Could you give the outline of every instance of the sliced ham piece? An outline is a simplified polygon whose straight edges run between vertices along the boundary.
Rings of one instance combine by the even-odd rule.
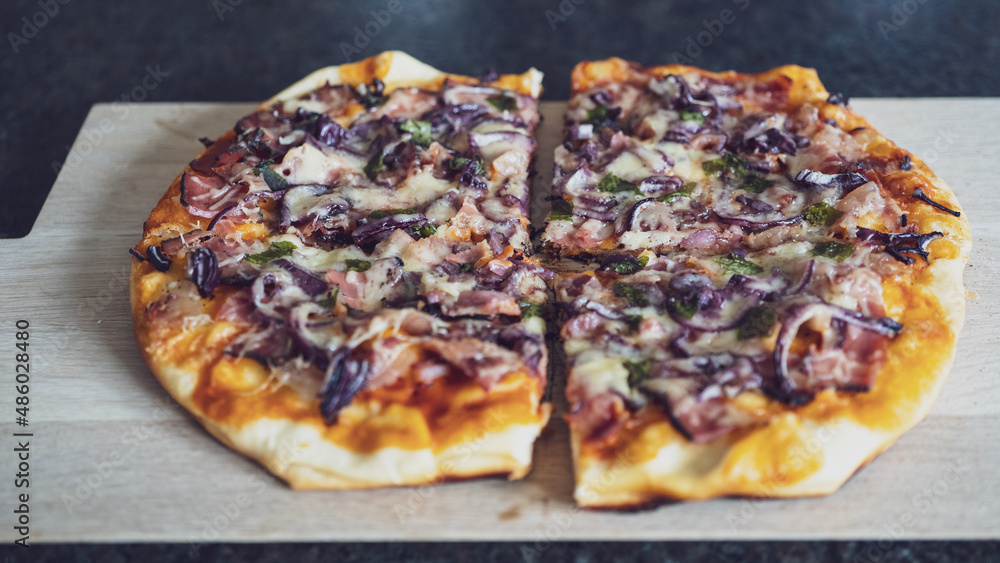
[[[521,368],[522,360],[518,354],[512,351],[476,338],[459,338],[452,340],[428,340],[423,345],[425,350],[433,354],[460,374],[476,381],[486,389],[491,388],[506,375]]]
[[[520,309],[514,297],[504,292],[484,290],[467,290],[460,294],[453,304],[446,304],[441,308],[446,315],[453,316],[482,315],[498,315],[520,316]]]
[[[252,297],[248,289],[242,289],[227,296],[215,315],[215,320],[246,324],[252,324],[255,320],[253,316],[254,312]]]
[[[220,212],[228,207],[235,205],[247,194],[248,188],[242,184],[229,184],[219,176],[213,175],[201,175],[186,173],[182,177],[180,187],[181,194],[180,201],[192,215],[209,218],[213,218]]]

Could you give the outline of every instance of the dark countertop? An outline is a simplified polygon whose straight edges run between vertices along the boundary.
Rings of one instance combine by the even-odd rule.
[[[319,67],[356,60],[387,49],[400,49],[444,71],[475,75],[492,66],[503,72],[520,72],[533,65],[545,72],[545,99],[564,99],[569,93],[569,70],[578,60],[618,56],[648,64],[686,62],[715,70],[757,71],[789,62],[817,68],[828,89],[857,97],[914,96],[1000,96],[1000,4],[970,0],[849,0],[818,2],[744,0],[617,2],[610,0],[512,0],[492,3],[404,0],[396,14],[385,12],[391,1],[352,2],[233,0],[134,1],[6,0],[0,5],[0,23],[8,43],[3,46],[0,135],[0,198],[0,238],[26,235],[92,103],[130,101],[260,101]],[[759,560],[984,561],[1000,559],[997,543],[891,542],[885,554],[870,542],[692,542],[670,543],[639,542],[630,544],[556,544],[542,560]],[[334,557],[340,560],[508,561],[521,559],[515,544],[470,543],[462,544],[352,544],[275,546],[220,545],[202,553],[218,560],[311,561]],[[188,560],[186,547],[165,545],[113,546],[39,546],[30,551],[0,549],[0,556],[49,561]],[[163,77],[152,89],[137,88],[152,69]],[[43,13],[45,2],[59,7],[54,16]]]
[[[718,561],[752,563],[804,563],[826,561],[842,561],[872,563],[945,563],[949,562],[980,563],[1000,561],[1000,542],[914,542],[887,540],[853,542],[662,542],[602,543],[568,542],[554,544],[539,557],[522,557],[521,543],[402,543],[376,544],[225,544],[202,547],[196,557],[188,544],[92,545],[79,546],[67,545],[20,547],[0,546],[0,559],[8,555],[11,561],[31,561],[35,563],[70,563],[151,561],[175,563],[202,561],[233,561],[263,563],[311,563],[325,561],[344,563],[388,562],[403,561],[411,562],[526,563],[573,562],[578,563],[605,562],[705,563]]]
[[[972,0],[849,0],[817,2],[743,0],[618,2],[611,0],[514,0],[490,3],[407,0],[393,14],[386,10],[390,1],[352,2],[232,0],[185,0],[177,2],[51,0],[59,9],[51,18],[40,9],[40,0],[5,0],[0,7],[0,19],[7,40],[0,69],[5,82],[0,95],[0,169],[5,172],[0,188],[0,237],[26,235],[92,103],[120,100],[169,101],[260,101],[317,68],[362,58],[387,49],[401,49],[445,71],[476,75],[491,65],[502,72],[520,72],[533,65],[546,72],[545,98],[562,99],[568,96],[570,68],[579,60],[619,56],[648,64],[684,61],[715,70],[757,71],[789,62],[815,67],[829,89],[855,96],[1000,96],[1000,4]],[[140,89],[149,67],[166,75],[151,90]],[[22,18],[45,24],[33,30]],[[370,11],[378,11],[383,26]]]

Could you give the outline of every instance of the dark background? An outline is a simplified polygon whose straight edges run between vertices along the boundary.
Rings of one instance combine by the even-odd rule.
[[[815,67],[830,91],[841,91],[852,96],[1000,96],[1000,9],[996,2],[972,0],[848,0],[821,2],[745,0],[617,2],[610,0],[509,0],[502,2],[402,0],[402,9],[383,25],[374,19],[370,10],[385,10],[389,1],[353,2],[238,0],[108,1],[68,0],[3,0],[0,4],[0,27],[5,35],[0,66],[0,172],[0,238],[26,235],[92,103],[129,99],[148,72],[147,66],[167,74],[155,88],[141,93],[145,101],[255,101],[264,100],[316,68],[345,62],[345,44],[352,61],[389,49],[400,49],[444,71],[476,75],[491,65],[502,72],[520,72],[533,65],[545,72],[545,98],[562,100],[568,96],[570,68],[579,60],[619,56],[648,64],[672,62],[679,56],[707,69],[757,71],[789,62]],[[732,10],[732,24],[719,20],[723,9]],[[46,3],[59,11],[51,16],[42,11]],[[44,24],[33,30],[22,18]],[[366,26],[378,34],[361,36]]]
[[[609,0],[510,0],[503,2],[402,1],[399,14],[381,13],[381,24],[371,12],[385,10],[390,1],[352,2],[237,0],[117,1],[57,0],[1,0],[0,27],[6,39],[0,47],[0,237],[19,237],[27,234],[92,103],[117,101],[262,101],[317,68],[360,59],[387,49],[399,49],[445,71],[476,75],[491,66],[502,72],[521,72],[533,65],[545,72],[545,99],[564,99],[568,94],[570,68],[580,60],[618,56],[648,64],[686,62],[714,70],[758,71],[790,62],[816,68],[828,89],[857,97],[916,96],[1000,96],[1000,3],[972,0],[849,0],[821,2],[745,0],[617,2]],[[769,543],[760,544],[716,543],[563,544],[548,551],[546,560],[676,559],[695,560],[716,555],[738,560],[814,560],[868,558],[869,542]],[[340,556],[350,559],[505,560],[511,551],[492,544],[293,546],[301,561]],[[983,561],[1000,559],[996,544],[915,543],[897,542],[879,561]],[[50,560],[109,561],[147,559],[172,553],[167,546],[117,547],[95,546],[69,558],[69,549],[56,547],[33,552]],[[218,557],[271,561],[272,550],[219,546]],[[136,91],[151,68],[165,75],[155,88]],[[720,19],[725,9],[732,11],[731,24]],[[171,560],[184,560],[182,546]]]

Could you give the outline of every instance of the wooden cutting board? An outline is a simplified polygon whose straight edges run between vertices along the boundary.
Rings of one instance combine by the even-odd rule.
[[[170,400],[141,361],[132,337],[127,298],[128,248],[139,239],[142,222],[173,178],[199,149],[198,136],[217,137],[255,106],[248,104],[101,104],[93,107],[30,236],[19,240],[0,240],[0,341],[5,352],[0,353],[0,429],[0,535],[12,542],[16,493],[29,493],[30,542],[155,541],[201,542],[212,540],[259,541],[294,540],[511,540],[511,557],[541,555],[552,540],[868,538],[883,549],[899,538],[1000,538],[1000,322],[1000,191],[996,182],[1000,148],[1000,99],[854,99],[851,104],[888,136],[924,159],[957,192],[973,226],[974,250],[965,277],[969,292],[967,320],[951,377],[928,418],[833,495],[825,498],[763,501],[738,499],[668,505],[651,511],[627,514],[583,511],[574,508],[566,425],[556,416],[536,446],[536,467],[524,481],[484,480],[424,487],[357,492],[294,492],[249,460],[221,445]],[[28,320],[31,379],[29,426],[14,424],[15,322]],[[550,181],[552,150],[560,137],[562,102],[544,102],[536,191],[543,196]],[[14,488],[17,440],[29,439],[30,488]],[[31,437],[15,438],[14,432],[31,432]]]

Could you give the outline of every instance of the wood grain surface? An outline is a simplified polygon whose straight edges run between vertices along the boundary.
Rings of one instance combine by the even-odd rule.
[[[0,537],[13,540],[15,494],[30,493],[31,542],[162,541],[190,542],[195,552],[203,541],[340,540],[510,540],[511,558],[543,554],[554,540],[699,539],[867,539],[891,543],[897,539],[1000,538],[1000,331],[1000,197],[995,172],[1000,153],[1000,99],[854,99],[851,104],[887,136],[924,159],[956,192],[972,223],[974,248],[966,273],[968,313],[952,374],[930,416],[830,497],[772,501],[733,499],[669,505],[641,513],[589,512],[574,508],[566,425],[556,416],[537,444],[535,468],[524,481],[489,480],[361,492],[294,492],[251,461],[221,445],[169,399],[139,358],[131,332],[127,295],[128,248],[139,239],[142,222],[175,176],[199,149],[198,136],[218,137],[254,104],[101,104],[93,107],[30,236],[17,240],[0,240],[0,380]],[[15,321],[30,321],[31,378],[29,427],[14,425]],[[536,192],[543,197],[550,180],[552,151],[560,136],[562,102],[544,102]],[[16,432],[30,431],[30,489],[14,489]]]

